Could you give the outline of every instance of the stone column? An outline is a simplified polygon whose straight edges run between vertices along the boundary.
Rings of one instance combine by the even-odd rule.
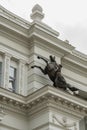
[[[10,65],[10,61],[11,55],[7,53],[4,54],[3,65],[3,74],[2,78],[3,76],[2,81],[2,85],[3,87],[8,89],[9,87],[9,73]]]
[[[85,117],[81,120],[79,124],[80,130],[87,130],[87,116]]]
[[[25,61],[21,60],[19,60],[18,70],[17,79],[17,92],[20,94],[25,95],[26,88],[25,84],[26,80],[26,71],[25,73],[26,69],[25,63],[26,65]]]

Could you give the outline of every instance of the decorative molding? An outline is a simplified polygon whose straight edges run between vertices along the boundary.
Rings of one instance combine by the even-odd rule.
[[[70,55],[66,55],[64,58],[64,60],[75,65],[76,65],[81,68],[87,69],[87,61],[83,59],[83,60],[78,57],[77,57],[73,55],[69,54]]]
[[[60,50],[57,50],[59,49],[55,47],[57,46],[55,46],[51,48],[50,46],[50,51],[49,48],[49,46],[47,46],[46,41],[41,40],[43,41],[41,41],[37,40],[33,41],[36,43],[34,43],[36,47],[38,47],[43,50],[47,52],[48,52],[48,49],[49,51],[49,53],[50,53],[56,56],[57,57],[61,58],[64,56],[63,52],[62,54]],[[42,43],[43,43],[43,44],[42,45]],[[35,51],[35,53],[36,53],[36,52]],[[37,55],[38,55],[38,54],[37,53]]]
[[[42,104],[43,102],[45,103],[47,107],[54,107],[55,109],[59,109],[63,111],[67,110],[66,111],[68,112],[69,110],[72,114],[80,116],[85,115],[87,115],[87,102],[76,97],[71,95],[66,92],[62,91],[58,89],[57,91],[57,89],[50,86],[46,86],[40,89],[28,96],[22,97],[19,95],[17,95],[11,92],[8,92],[8,95],[2,94],[4,93],[0,94],[0,103],[4,105],[6,109],[12,109],[12,111],[16,111],[17,113],[17,109],[19,113],[22,112],[26,114],[27,111],[28,113],[28,111],[33,109],[34,110],[38,104]],[[6,91],[5,89],[4,92]]]
[[[80,52],[76,50],[75,50],[71,53],[75,56],[78,57],[83,60],[86,61],[87,61],[87,55]]]
[[[87,76],[86,70],[87,70],[84,66],[79,66],[78,64],[78,66],[74,63],[70,62],[69,60],[63,59],[62,58],[62,62],[63,66],[69,70],[73,70],[73,71],[78,73],[80,76],[80,74],[84,76],[84,75]]]
[[[46,24],[42,22],[34,21],[31,23],[31,26],[34,26],[38,28],[43,31],[44,31],[50,35],[55,36],[53,37],[58,37],[59,36],[59,32],[58,32],[50,27]]]
[[[13,57],[15,57],[16,59],[19,59],[19,57],[23,57],[25,59],[26,58],[27,59],[28,58],[28,55],[18,50],[15,49],[11,47],[8,47],[8,45],[6,45],[0,42],[0,45],[2,45],[1,47],[3,46],[3,49],[2,48],[0,48],[0,53],[4,54],[6,51],[5,51],[5,48],[9,48],[11,51],[10,52]],[[16,53],[14,53],[15,51]],[[6,47],[4,48],[4,47]],[[18,55],[19,55],[19,56]]]
[[[17,113],[22,115],[26,115],[26,105],[19,102],[15,101],[14,100],[3,97],[2,98],[1,100],[1,96],[0,98],[1,102],[0,100],[0,105],[2,105],[4,109],[5,110],[6,110]]]
[[[30,22],[20,17],[9,11],[2,6],[0,4],[0,12],[1,16],[10,21],[14,23],[19,25],[20,26],[25,28],[29,28],[30,26]]]
[[[28,40],[28,34],[25,34],[24,32],[24,34],[20,32],[16,32],[15,30],[12,30],[6,27],[2,26],[1,25],[0,35],[10,39],[10,40],[15,41],[15,42],[20,44],[21,45],[25,47],[27,47],[29,46],[28,43],[29,45]]]
[[[41,35],[41,34],[38,29],[38,33],[34,31],[35,32],[30,33],[29,38],[30,41],[32,41],[32,39],[39,41],[41,41],[42,44],[44,42],[46,45],[47,46],[51,48],[53,48],[57,50],[55,51],[59,51],[59,52],[64,54],[65,55],[70,54],[74,48],[75,47],[73,47],[68,44],[67,46],[66,43],[62,41],[57,38],[53,37],[53,39],[51,39],[51,35],[50,37],[48,33],[48,37],[44,31],[44,35]],[[36,29],[37,31],[37,28]]]

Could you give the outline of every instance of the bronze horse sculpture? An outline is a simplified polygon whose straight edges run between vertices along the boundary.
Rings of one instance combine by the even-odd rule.
[[[36,58],[41,59],[46,63],[46,65],[44,69],[39,66],[35,65],[30,68],[34,68],[35,67],[40,69],[45,76],[47,74],[52,82],[53,82],[53,86],[57,88],[62,88],[63,90],[67,90],[68,89],[73,92],[79,91],[78,90],[78,89],[74,87],[71,87],[71,85],[67,83],[65,79],[64,78],[61,73],[62,65],[61,64],[57,64],[56,60],[55,62],[55,56],[54,58],[51,54],[49,57],[50,58],[50,62],[47,61],[49,60],[44,59],[44,58],[39,56]]]

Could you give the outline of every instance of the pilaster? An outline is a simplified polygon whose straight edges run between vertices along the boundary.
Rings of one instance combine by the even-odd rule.
[[[23,60],[19,60],[18,69],[18,73],[17,78],[18,76],[17,80],[17,84],[18,88],[17,86],[17,92],[20,94],[25,95],[26,91],[26,85],[28,84],[24,84],[27,82],[26,69],[26,62]]]
[[[4,57],[3,60],[3,77],[2,75],[3,78],[2,80],[3,82],[2,81],[3,85],[2,86],[7,89],[9,88],[9,73],[10,65],[10,61],[11,55],[8,53],[6,53],[2,56]]]

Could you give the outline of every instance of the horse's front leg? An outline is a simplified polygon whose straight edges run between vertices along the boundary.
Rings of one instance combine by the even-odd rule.
[[[42,59],[47,65],[48,63],[48,61],[42,57],[38,56],[37,57],[38,59]]]
[[[43,72],[41,73],[47,74],[44,68],[43,70],[40,66],[34,65],[35,66],[31,66],[31,68],[35,68],[35,67],[41,70]]]
[[[36,68],[40,68],[40,66],[34,65],[30,67],[32,68],[32,69],[36,67]]]

